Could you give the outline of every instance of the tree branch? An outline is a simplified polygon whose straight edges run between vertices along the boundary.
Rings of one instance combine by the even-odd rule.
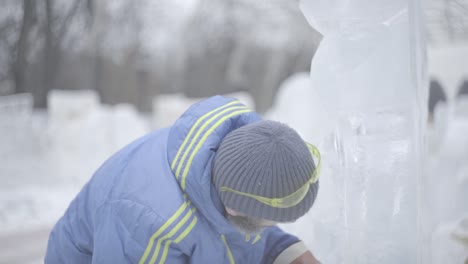
[[[60,27],[56,36],[55,35],[56,42],[64,37],[65,33],[68,28],[70,22],[73,18],[78,12],[80,5],[83,1],[84,0],[75,0],[72,6],[62,22]]]

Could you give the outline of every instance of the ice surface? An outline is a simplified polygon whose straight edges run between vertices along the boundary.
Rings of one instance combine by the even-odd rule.
[[[326,263],[417,263],[419,246],[418,199],[419,192],[418,185],[422,163],[423,123],[427,114],[426,110],[427,90],[423,89],[423,60],[419,51],[424,49],[419,38],[422,30],[418,25],[419,19],[415,3],[405,0],[355,1],[335,0],[330,2],[302,0],[301,8],[310,23],[324,35],[321,43],[312,61],[311,72],[311,87],[316,90],[328,113],[335,122],[334,135],[321,145],[324,163],[324,173],[321,178],[327,187],[322,189],[319,197],[330,190],[334,195],[326,194],[317,201],[317,209],[311,215],[311,225],[325,227],[325,232],[316,232],[315,250],[319,259]]]
[[[272,107],[264,116],[265,118],[279,121],[287,124],[297,130],[300,135],[307,141],[317,145],[321,143],[329,136],[333,133],[334,125],[334,120],[328,115],[316,89],[312,86],[309,73],[297,73],[288,78],[281,84]],[[298,118],[290,118],[307,115],[307,122]]]
[[[468,259],[468,214],[465,214],[464,216],[454,221],[442,224],[439,225],[431,237],[432,244],[431,249],[431,256],[433,263],[465,263]]]
[[[468,167],[466,162],[468,158],[468,116],[450,115],[448,119],[446,131],[440,140],[440,147],[429,157],[428,162],[427,176],[423,180],[424,192],[423,197],[426,202],[427,223],[425,223],[425,235],[427,236],[437,225],[453,221],[461,216],[462,212],[468,212],[468,191]]]
[[[353,0],[349,1],[338,0],[324,1],[300,0],[301,9],[309,23],[313,27],[323,34],[327,35],[338,30],[351,26],[359,26],[369,24],[378,24],[384,21],[388,21],[407,7],[407,1],[403,0],[381,0],[377,1],[369,0]]]
[[[456,222],[463,218],[463,214],[468,212],[468,191],[468,166],[466,162],[468,158],[466,154],[468,137],[468,120],[462,119],[457,116],[446,116],[443,122],[437,123],[440,119],[435,119],[435,126],[440,126],[446,133],[438,134],[438,149],[429,153],[429,157],[421,184],[423,191],[422,197],[424,206],[422,210],[423,235],[428,244],[428,250],[423,252],[424,261],[421,263],[463,263],[463,256],[467,257],[467,246],[457,240],[452,239]],[[341,233],[343,229],[338,226],[344,205],[336,183],[339,182],[339,175],[334,174],[338,170],[330,165],[331,161],[329,160],[331,147],[326,144],[320,144],[320,148],[324,157],[324,166],[320,181],[320,189],[318,198],[311,212],[294,224],[284,225],[283,228],[297,235],[303,239],[306,243],[321,260],[327,260],[333,263],[340,263],[340,257],[342,253],[337,247],[338,241],[342,240]],[[290,105],[301,99],[300,95],[290,97]],[[290,119],[297,119],[291,123],[300,122],[301,117],[290,114]],[[289,107],[274,110],[283,112],[287,115]],[[380,204],[380,198],[384,199],[385,191],[381,196],[374,194]],[[387,239],[393,239],[389,235]],[[367,230],[372,231],[370,226]],[[389,250],[389,247],[382,250]],[[465,232],[463,228],[460,232]],[[380,239],[377,243],[382,243]],[[456,258],[457,262],[453,262]]]

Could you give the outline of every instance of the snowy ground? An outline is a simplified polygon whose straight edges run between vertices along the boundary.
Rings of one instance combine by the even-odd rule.
[[[31,100],[27,95],[0,99],[0,180],[0,263],[40,263],[43,257],[49,231],[53,224],[62,214],[71,200],[95,170],[108,156],[134,139],[155,128],[168,125],[194,101],[177,95],[160,98],[154,102],[155,113],[154,117],[142,117],[130,105],[107,106],[99,105],[95,93],[84,91],[68,93],[56,91],[49,98],[50,109],[48,113],[31,111]],[[429,145],[428,173],[422,184],[426,195],[423,211],[425,221],[423,227],[428,256],[438,263],[453,263],[467,257],[468,247],[452,237],[467,237],[468,223],[460,223],[464,212],[468,212],[466,205],[468,182],[468,114],[465,110],[457,111],[455,105],[438,107],[435,124],[429,127],[428,135]],[[321,115],[320,101],[313,101],[314,95],[306,74],[295,76],[286,82],[280,92],[274,107],[265,117],[282,121],[297,129],[305,139],[322,147],[333,128],[333,124]],[[333,182],[326,179],[326,172],[321,184],[321,192],[314,211],[293,225],[283,226],[287,230],[298,235],[312,248],[319,259],[324,259],[334,245],[335,227],[331,225],[336,209],[334,204],[327,203],[327,198],[334,196]],[[244,94],[235,94],[249,106],[254,107],[251,98]],[[304,117],[303,112],[311,113]]]

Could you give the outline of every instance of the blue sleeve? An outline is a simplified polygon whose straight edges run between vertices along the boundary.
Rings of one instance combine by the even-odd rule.
[[[69,263],[73,264],[100,263],[139,263],[148,250],[147,258],[141,263],[159,263],[152,259],[154,254],[154,248],[156,244],[153,235],[164,223],[162,219],[144,206],[132,201],[124,200],[106,203],[101,206],[91,215],[82,210],[78,210],[80,204],[79,199],[75,199],[70,206],[66,213],[55,226],[50,236],[45,260],[45,264]],[[178,247],[179,245],[169,244],[165,253],[165,263],[172,263],[176,264],[187,263],[187,256]],[[162,258],[160,253],[158,260]]]
[[[186,263],[186,255],[174,244],[165,243],[160,245],[159,255],[155,254],[155,250],[158,246],[157,240],[152,235],[165,223],[162,219],[144,206],[134,202],[135,201],[122,200],[108,203],[99,210],[95,227],[93,252],[92,257],[92,263],[157,263],[160,261],[166,263]]]
[[[290,246],[300,241],[298,238],[292,235],[285,232],[277,226],[269,227],[264,234],[265,238],[265,246],[264,253],[261,264],[269,264],[273,263],[279,254],[284,250]]]
[[[81,203],[80,199],[74,199],[64,215],[55,225],[49,237],[45,259],[45,264],[72,263],[91,263],[92,253],[92,244],[90,230],[86,217],[82,214],[80,209]]]
[[[104,205],[97,210],[95,218],[93,238],[93,244],[92,263],[138,263],[140,257],[143,253],[144,249],[143,245],[143,241],[139,242],[132,232],[132,222],[125,217],[133,212],[125,210],[125,206],[118,202],[112,202]]]

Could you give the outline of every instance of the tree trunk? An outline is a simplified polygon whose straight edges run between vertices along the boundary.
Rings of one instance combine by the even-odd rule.
[[[44,34],[45,38],[44,45],[44,51],[42,65],[43,74],[42,75],[42,80],[40,84],[34,90],[35,107],[40,108],[47,108],[47,94],[49,90],[53,89],[54,73],[57,68],[56,66],[58,49],[55,47],[54,40],[54,36],[52,31],[53,15],[53,9],[52,11],[53,4],[53,0],[45,0],[45,10],[46,22],[44,28]]]
[[[35,0],[23,0],[23,16],[21,30],[18,38],[17,45],[16,55],[13,64],[14,86],[15,84],[14,93],[23,93],[28,91],[26,82],[27,74],[27,68],[28,64],[27,59],[29,48],[29,42],[28,37],[31,30],[34,24],[34,18]]]

